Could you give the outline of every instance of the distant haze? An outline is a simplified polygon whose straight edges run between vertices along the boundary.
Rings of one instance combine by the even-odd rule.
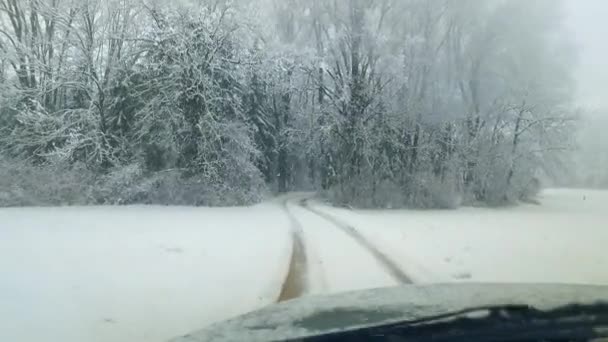
[[[608,108],[608,96],[606,88],[608,84],[608,46],[607,42],[608,30],[608,2],[603,0],[564,0],[568,23],[575,37],[580,53],[580,62],[578,78],[579,86],[579,100],[583,106],[594,108]]]

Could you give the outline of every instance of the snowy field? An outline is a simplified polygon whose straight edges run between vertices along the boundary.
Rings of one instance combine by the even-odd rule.
[[[525,204],[515,207],[495,209],[477,208],[463,208],[451,211],[351,211],[329,208],[323,210],[349,223],[375,244],[381,246],[383,250],[410,272],[415,281],[420,283],[456,281],[501,282],[540,282],[608,284],[608,191],[578,190],[555,190],[545,190],[540,198],[542,205]]]
[[[148,342],[163,341],[213,322],[264,306],[275,301],[287,261],[288,246],[287,219],[276,206],[261,205],[252,208],[226,209],[147,207],[32,209],[0,209],[0,341],[107,342],[113,341]]]
[[[247,208],[220,209],[164,207],[52,208],[0,209],[0,321],[0,341],[108,342],[112,341],[159,342],[271,303],[277,299],[291,254],[290,230],[293,225],[279,201]],[[453,211],[352,211],[329,208],[313,203],[312,207],[350,225],[399,265],[416,282],[478,281],[588,283],[608,285],[608,192],[581,190],[549,190],[542,195],[542,205],[525,205],[499,209],[465,208]],[[332,223],[293,201],[287,207],[302,228],[308,266],[308,294],[314,294],[393,285],[397,283],[368,252]]]

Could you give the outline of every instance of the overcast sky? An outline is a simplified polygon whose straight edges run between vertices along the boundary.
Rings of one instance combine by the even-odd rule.
[[[608,0],[564,0],[567,12],[568,24],[574,34],[580,50],[580,63],[578,75],[579,87],[579,96],[581,104],[596,107],[608,108]]]

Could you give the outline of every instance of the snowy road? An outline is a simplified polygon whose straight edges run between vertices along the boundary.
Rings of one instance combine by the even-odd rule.
[[[398,284],[413,284],[414,282],[411,276],[407,274],[401,267],[382,251],[380,247],[376,246],[354,228],[350,225],[316,208],[310,206],[307,200],[300,202],[304,207],[327,221],[350,237],[369,253],[385,271],[391,275]]]
[[[410,210],[376,211],[335,209],[313,201],[301,202],[309,196],[299,195],[246,208],[117,207],[0,209],[0,322],[0,341],[26,341],[159,342],[281,300],[302,296],[396,285],[412,281],[416,283],[453,282],[538,282],[608,284],[608,255],[604,252],[608,237],[608,191],[551,190],[545,192],[540,205],[523,205],[502,209],[466,208],[450,211],[420,211]]]
[[[413,283],[412,278],[396,263],[364,237],[353,227],[308,204],[309,196],[303,195],[294,195],[284,198],[282,203],[291,224],[291,253],[289,261],[289,266],[282,284],[278,302],[312,294],[317,294],[374,287]],[[357,270],[351,269],[353,265],[361,268]],[[311,221],[312,217],[316,217],[316,221]],[[306,222],[305,226],[300,222]],[[356,260],[355,264],[350,262]]]
[[[281,289],[277,302],[285,301],[305,295],[308,289],[308,259],[303,237],[304,231],[301,225],[291,211],[288,205],[289,198],[283,201],[283,206],[290,221],[291,229],[291,253],[289,257],[288,268],[284,281],[282,282]]]

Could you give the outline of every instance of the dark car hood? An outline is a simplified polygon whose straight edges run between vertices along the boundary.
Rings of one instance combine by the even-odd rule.
[[[600,301],[608,300],[608,286],[557,285],[531,284],[443,284],[445,285],[408,286],[351,292],[328,296],[309,296],[275,305],[223,322],[212,325],[205,329],[171,340],[175,342],[197,342],[202,341],[215,342],[242,341],[261,342],[294,339],[402,321],[416,320],[471,308],[510,305],[526,305],[541,310],[549,310],[575,303],[580,304],[594,304]]]

